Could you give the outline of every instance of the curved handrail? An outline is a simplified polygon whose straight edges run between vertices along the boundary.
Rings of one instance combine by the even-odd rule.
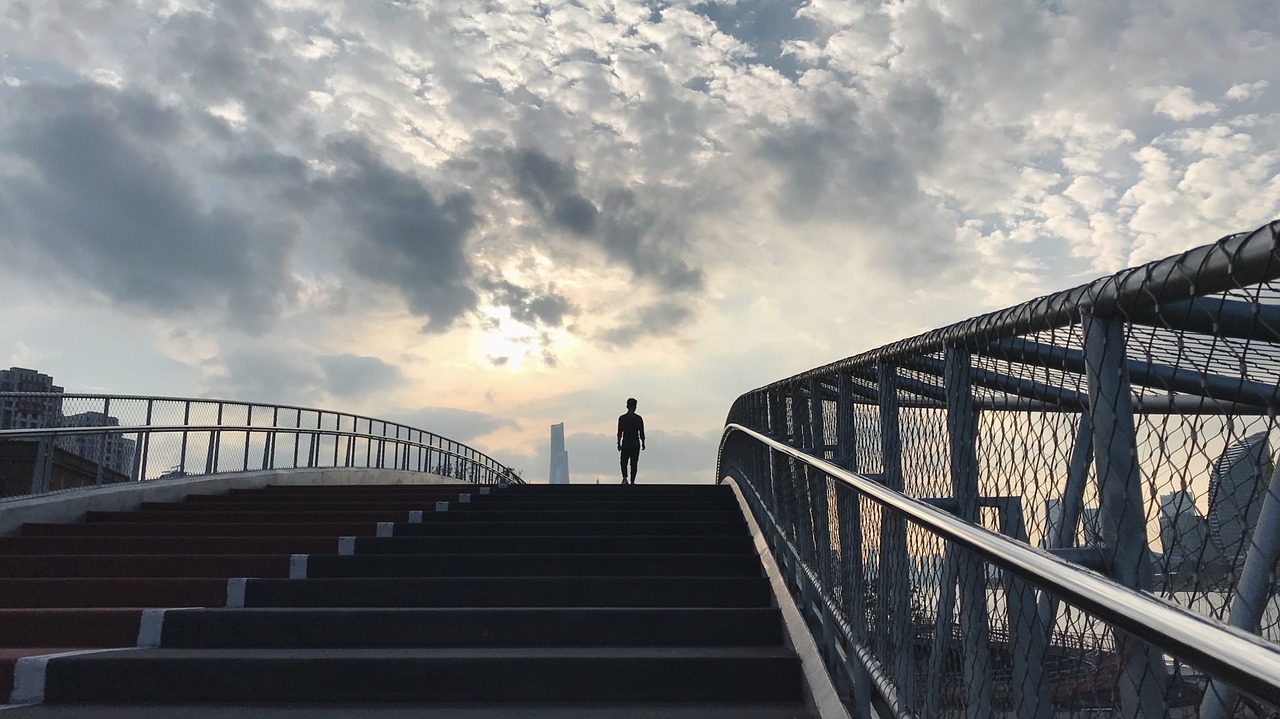
[[[475,482],[482,472],[489,480],[504,483],[524,483],[513,470],[478,450],[437,433],[378,418],[318,408],[223,399],[140,395],[8,391],[0,393],[0,400],[28,400],[41,405],[33,414],[44,426],[0,430],[0,440],[28,440],[38,438],[102,437],[136,435],[139,440],[132,473],[138,481],[146,481],[152,436],[180,434],[182,439],[178,469],[187,474],[189,434],[209,434],[205,473],[280,468],[290,465],[313,467],[326,464],[319,453],[318,438],[333,437],[333,466],[355,466],[363,450],[368,461],[374,457],[374,443],[378,443],[376,467],[420,464],[428,472],[432,461],[456,459],[455,467],[466,465]],[[312,445],[301,458],[295,445],[292,461],[287,457],[277,466],[275,435],[312,436]],[[230,470],[222,469],[223,436],[244,436],[243,460]],[[47,491],[47,456],[39,453],[32,484],[32,493]],[[72,409],[103,415],[111,423],[64,425],[64,417],[74,416]],[[260,467],[250,465],[249,436],[268,434]],[[99,465],[97,483],[102,483],[105,459],[97,456],[106,448],[103,444],[95,455],[91,448],[86,458]],[[387,443],[406,455],[404,460],[382,457]],[[161,417],[171,417],[176,411],[181,419],[166,424]],[[346,438],[347,450],[340,455],[338,442]],[[86,399],[87,403],[70,409],[67,404]],[[417,452],[415,463],[407,459],[409,451]],[[113,468],[116,472],[131,473],[124,468]],[[370,443],[364,447],[352,443],[357,441]],[[207,422],[216,411],[215,423]]]
[[[891,490],[870,478],[850,472],[830,462],[807,454],[741,425],[730,422],[723,432],[720,447],[722,463],[725,443],[737,432],[847,485],[881,505],[893,509],[934,534],[959,545],[1137,637],[1181,657],[1234,684],[1274,701],[1280,698],[1280,649],[1260,638],[1164,601],[1150,595],[1123,587],[1090,570],[1074,565],[1029,545],[966,522],[928,504]],[[725,477],[725,467],[719,466],[716,477]]]

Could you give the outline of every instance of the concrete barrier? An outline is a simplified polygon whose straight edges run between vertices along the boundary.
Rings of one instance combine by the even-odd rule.
[[[0,501],[0,536],[13,536],[18,534],[23,523],[63,523],[80,521],[88,511],[136,511],[143,502],[165,502],[180,501],[190,494],[220,494],[234,488],[255,488],[271,485],[349,485],[372,484],[436,485],[446,484],[469,485],[466,481],[423,472],[396,470],[355,468],[267,470],[164,479],[71,490],[21,499]]]

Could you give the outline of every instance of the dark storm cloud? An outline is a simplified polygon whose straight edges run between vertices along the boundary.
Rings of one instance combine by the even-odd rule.
[[[504,280],[486,282],[485,286],[492,294],[491,299],[495,305],[507,307],[510,311],[513,319],[530,326],[541,325],[552,327],[561,327],[569,315],[576,313],[577,307],[567,298],[552,289],[540,293]]]
[[[279,12],[261,0],[220,0],[198,9],[181,9],[168,16],[155,31],[156,41],[163,43],[168,61],[155,69],[159,80],[171,86],[186,86],[191,94],[211,105],[233,100],[242,103],[248,120],[258,126],[275,125],[300,107],[305,91],[287,59],[294,51],[272,36],[271,31],[285,24]]]
[[[351,268],[368,279],[393,286],[402,293],[412,313],[430,318],[422,330],[442,333],[477,306],[475,270],[466,251],[467,238],[479,223],[472,196],[464,192],[438,198],[414,175],[390,166],[368,146],[356,139],[330,143],[329,152],[339,166],[332,176],[317,181],[313,188],[331,204],[337,220],[347,223],[348,258]]]
[[[765,138],[761,144],[762,157],[781,171],[784,179],[776,205],[780,214],[796,223],[817,219],[836,219],[878,228],[886,237],[854,237],[867,243],[886,266],[903,272],[950,264],[952,257],[947,220],[938,218],[936,205],[921,189],[917,178],[936,161],[945,106],[934,90],[920,83],[893,87],[882,107],[868,113],[847,100],[835,100],[822,106],[815,120],[780,130]]]
[[[376,357],[348,354],[321,356],[317,361],[322,372],[327,390],[333,396],[343,398],[356,398],[392,388],[400,384],[405,379],[399,369]]]
[[[7,97],[9,124],[0,128],[0,142],[9,166],[0,176],[0,245],[8,244],[11,256],[31,263],[52,278],[66,278],[73,286],[91,289],[120,304],[158,314],[225,306],[229,323],[250,332],[265,331],[294,287],[284,267],[293,244],[292,227],[224,206],[209,206],[206,199],[163,148],[189,142],[189,119],[178,110],[160,105],[152,96],[91,85],[67,87],[27,86],[13,90]]]
[[[692,308],[674,301],[662,301],[641,307],[623,315],[621,323],[600,333],[597,337],[608,344],[622,348],[628,347],[647,337],[670,335],[675,332],[691,319],[693,312]]]
[[[432,407],[394,411],[388,418],[402,423],[408,426],[438,434],[454,440],[464,443],[502,428],[518,428],[518,424],[512,420],[475,411],[448,407]]]
[[[571,165],[563,164],[536,150],[527,149],[512,153],[510,161],[512,166],[514,183],[517,194],[524,199],[545,219],[555,226],[580,235],[587,235],[595,230],[598,211],[594,204],[577,192],[577,169]]]
[[[609,260],[626,266],[637,278],[653,282],[664,290],[679,292],[698,291],[703,285],[703,275],[700,269],[691,267],[682,258],[681,229],[678,223],[642,201],[633,190],[602,188],[599,206],[579,190],[579,172],[573,164],[556,160],[537,150],[525,149],[509,153],[515,193],[528,202],[544,221],[602,249]]]
[[[213,396],[230,399],[249,399],[260,402],[309,405],[319,401],[322,395],[321,385],[323,378],[317,368],[300,357],[276,352],[244,349],[225,353],[221,358],[223,373],[214,380],[210,389]]]

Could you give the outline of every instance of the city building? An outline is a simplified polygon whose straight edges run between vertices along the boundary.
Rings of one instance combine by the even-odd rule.
[[[551,426],[551,442],[549,484],[569,484],[568,454],[565,449],[564,424],[560,423]]]
[[[1159,533],[1166,571],[1175,572],[1193,569],[1196,565],[1205,561],[1209,538],[1208,520],[1197,512],[1193,495],[1185,489],[1159,496]]]
[[[1260,432],[1230,445],[1212,466],[1209,482],[1208,526],[1210,539],[1219,555],[1232,566],[1241,566],[1246,556],[1248,545],[1258,518],[1269,481],[1270,448],[1266,432]]]
[[[61,413],[63,387],[54,385],[53,377],[32,369],[13,367],[7,370],[0,370],[0,392],[45,393],[47,397],[0,397],[0,429],[22,429],[58,426]]]
[[[1083,532],[1084,546],[1093,547],[1099,547],[1104,546],[1102,535],[1100,516],[1100,508],[1096,507],[1087,507],[1082,510],[1081,516],[1083,528]]]
[[[120,434],[98,435],[94,434],[62,435],[55,440],[57,446],[96,464],[101,459],[103,466],[119,474],[134,478],[135,441],[126,438]],[[112,427],[121,425],[119,419],[101,412],[91,412],[63,416],[61,423],[62,427]]]
[[[1045,520],[1044,535],[1041,541],[1041,548],[1050,548],[1062,530],[1064,509],[1062,499],[1050,498],[1045,501]],[[1073,531],[1070,535],[1061,537],[1062,544],[1068,547],[1074,546],[1076,538]]]

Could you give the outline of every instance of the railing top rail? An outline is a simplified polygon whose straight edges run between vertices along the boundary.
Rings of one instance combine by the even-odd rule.
[[[950,345],[980,345],[1004,338],[1063,327],[1078,322],[1083,311],[1099,314],[1132,314],[1139,311],[1280,278],[1280,219],[1250,232],[1229,235],[1216,242],[1086,283],[1077,287],[1037,298],[1002,310],[984,314],[811,369],[753,391],[758,391],[781,384],[823,376],[856,366],[869,366],[879,362],[934,353]]]
[[[349,412],[297,405],[269,403],[219,398],[183,397],[159,395],[135,395],[67,392],[61,393],[43,392],[0,391],[0,398],[11,397],[40,397],[70,399],[80,399],[173,402],[232,405],[259,408],[280,409],[340,416],[409,428],[446,439],[442,435],[426,430],[421,430],[399,422]]]
[[[971,551],[1133,635],[1169,651],[1247,691],[1271,698],[1280,697],[1280,649],[1263,639],[1163,601],[1151,595],[1128,589],[1091,571],[1069,563],[1039,549],[962,520],[928,504],[892,490],[870,478],[849,471],[736,423],[726,425],[721,442],[722,457],[725,442],[735,433],[741,433],[793,459],[806,464],[901,514],[929,531]]]
[[[469,459],[486,461],[505,469],[505,465],[466,444],[435,432],[418,428],[399,422],[358,414],[327,409],[294,405],[266,403],[232,399],[184,397],[157,395],[129,395],[121,394],[0,391],[0,398],[26,398],[110,400],[157,402],[191,403],[217,405],[228,405],[269,409],[279,409],[345,417],[419,432],[445,442],[449,442],[474,452],[476,456]],[[214,428],[221,430],[232,428],[241,429],[289,429],[285,427],[260,427],[256,425],[223,424]],[[191,425],[156,425],[162,429],[185,428],[192,430]],[[121,425],[130,428],[137,429],[142,425]],[[100,434],[104,427],[94,427]],[[0,430],[0,437],[8,431]],[[58,428],[65,431],[72,428]]]

